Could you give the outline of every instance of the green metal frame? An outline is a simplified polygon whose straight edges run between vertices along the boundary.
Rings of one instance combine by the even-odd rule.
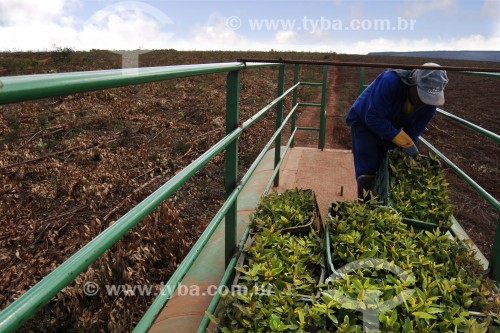
[[[297,103],[297,90],[301,83],[298,76],[299,67],[295,65],[294,85],[284,92],[284,65],[278,65],[278,97],[240,125],[239,120],[239,106],[240,74],[241,70],[257,67],[275,66],[275,63],[248,63],[237,62],[232,63],[189,65],[70,73],[8,77],[0,77],[0,105],[69,94],[198,75],[227,72],[226,99],[226,136],[109,227],[88,243],[0,313],[0,332],[14,332],[30,317],[66,286],[133,227],[171,195],[192,176],[220,152],[226,151],[226,175],[225,180],[226,200],[191,249],[136,327],[133,332],[146,332],[167,301],[172,296],[186,273],[192,265],[222,220],[225,219],[225,254],[226,264],[230,267],[234,266],[236,254],[240,251],[246,237],[238,245],[236,238],[237,197],[271,146],[275,144],[275,169],[267,187],[266,191],[279,182],[279,169],[285,153],[291,146],[297,130],[295,126],[295,116],[297,108],[302,105]],[[238,182],[238,139],[241,134],[265,114],[276,106],[276,131],[244,176]],[[286,148],[281,149],[281,134],[286,124],[292,119],[292,132]],[[293,107],[283,122],[283,99],[293,91]],[[321,85],[325,90],[326,82],[320,83],[305,83],[305,85]],[[322,100],[323,105],[326,92],[322,91]],[[227,282],[228,277],[224,276],[223,283]]]
[[[240,82],[240,71],[232,71],[228,73],[226,88],[226,136],[239,127],[239,104]],[[238,141],[235,140],[226,147],[225,169],[225,181],[226,201],[237,186],[238,168]],[[225,262],[228,266],[236,246],[237,231],[236,229],[237,213],[237,201],[233,202],[225,216]]]
[[[95,71],[34,75],[17,76],[0,78],[0,104],[14,103],[42,98],[58,96],[70,94],[125,86],[192,76],[225,72],[253,67],[270,66],[269,63],[254,64],[234,62],[228,63],[189,65],[135,68]]]
[[[295,127],[295,118],[292,118],[291,130],[292,132],[296,129],[301,130],[318,131],[318,149],[323,150],[325,146],[326,128],[326,113],[327,91],[328,66],[324,64],[322,74],[322,82],[300,82],[300,86],[316,86],[321,87],[321,99],[320,103],[308,102],[302,102],[298,103],[299,106],[308,107],[320,107],[320,120],[319,127]],[[299,64],[295,64],[294,71],[294,82],[299,82]],[[298,96],[294,95],[292,101],[293,105],[297,105],[297,97]],[[292,139],[292,147],[295,145]]]
[[[452,114],[446,111],[439,108],[436,109],[437,113],[438,113],[445,116],[450,119],[455,121],[485,136],[498,142],[500,142],[500,135],[494,133],[485,129],[466,120]]]
[[[439,156],[441,160],[449,166],[458,176],[464,180],[495,208],[500,215],[500,204],[495,198],[478,184],[468,175],[442,153],[426,140],[420,136],[419,140],[432,151]],[[490,275],[500,284],[500,228],[499,226],[500,216],[497,222],[497,224],[495,235],[488,268]]]
[[[466,71],[459,71],[459,73],[465,74],[478,76],[491,77],[500,78],[500,73],[488,72],[467,71]]]
[[[326,106],[327,88],[328,66],[324,65],[323,67],[322,88],[321,98],[320,115],[320,126],[318,148],[322,150],[323,150],[325,145],[326,125]]]
[[[221,280],[218,290],[222,290],[219,287],[227,285],[232,275],[234,267],[235,267],[238,260],[239,256],[234,256],[228,264],[225,272]],[[219,302],[221,297],[221,293],[216,293],[213,297],[205,313],[214,313],[215,310]],[[252,226],[248,225],[244,232],[243,236],[239,244],[238,249],[239,253],[241,253],[248,238],[250,231],[251,227]],[[209,317],[205,314],[200,323],[197,333],[205,333],[206,329],[210,322]]]
[[[300,65],[295,63],[294,68],[294,85],[299,83],[299,79]],[[299,90],[295,89],[292,96],[292,105],[296,105],[298,101],[298,91]],[[296,118],[294,114],[291,119],[291,132],[292,134],[296,126]],[[294,140],[292,140],[291,145],[291,147],[294,147]]]
[[[281,158],[281,154],[280,150],[281,144],[281,133],[276,136],[274,147],[275,145],[275,153],[274,166],[275,170],[278,170],[274,179],[274,187],[279,185],[279,168],[278,166],[280,162]],[[284,100],[280,99],[277,104],[276,109],[276,117],[275,126],[277,131],[281,127],[283,119],[283,101]],[[284,65],[280,65],[278,75],[278,96],[282,95],[284,91],[284,85],[285,69]]]
[[[439,156],[442,161],[448,165],[451,169],[471,186],[499,212],[500,212],[500,205],[498,201],[478,184],[469,176],[455,164],[450,160],[441,152],[426,140],[420,136],[419,141],[421,142],[426,146],[432,151]]]
[[[248,228],[242,240],[238,244],[236,238],[236,204],[238,196],[273,143],[275,147],[275,170],[265,191],[279,182],[279,168],[288,149],[292,147],[297,130],[319,130],[318,148],[323,150],[325,139],[327,65],[323,65],[323,79],[321,83],[299,81],[299,64],[294,65],[294,85],[284,92],[284,64],[278,65],[278,97],[240,125],[239,120],[239,107],[240,75],[241,70],[257,67],[276,66],[276,63],[251,63],[235,62],[230,63],[174,66],[40,75],[0,77],[0,104],[15,103],[35,99],[171,79],[215,73],[227,73],[226,120],[226,136],[191,163],[54,270],[0,313],[0,332],[10,332],[16,330],[31,316],[66,286],[133,227],[171,195],[192,176],[219,153],[226,151],[226,177],[225,182],[226,200],[190,251],[170,278],[161,292],[135,328],[133,332],[146,332],[167,301],[173,294],[184,276],[223,219],[226,227],[225,244],[225,255],[227,267],[234,267],[236,258],[248,234]],[[238,182],[238,137],[272,108],[276,108],[276,131],[244,176]],[[295,113],[300,106],[320,106],[320,121],[319,128],[296,128],[295,123]],[[322,86],[321,103],[297,103],[297,90],[300,85]],[[493,274],[498,279],[500,275],[499,259],[500,247],[500,228],[497,228],[492,258],[490,262]],[[281,142],[281,133],[289,120],[292,124],[292,131],[287,145],[282,149]],[[283,99],[292,92],[293,107],[283,121]],[[219,299],[214,298],[209,308],[213,310]],[[226,284],[229,278],[225,273],[220,285]],[[490,197],[490,202],[498,209],[498,202],[494,203]]]

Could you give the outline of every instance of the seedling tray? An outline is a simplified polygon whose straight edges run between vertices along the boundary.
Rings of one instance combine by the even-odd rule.
[[[330,227],[328,221],[325,225],[325,242],[326,264],[328,271],[329,275],[336,273],[335,265],[333,263],[331,245],[332,242],[330,234]],[[402,218],[402,222],[410,226],[413,226],[417,232],[421,229],[431,230],[436,228],[437,226],[431,223],[410,219]],[[451,228],[443,226],[441,228],[441,232],[445,233],[449,231],[454,237],[455,235]],[[395,214],[400,215],[395,209],[390,206],[385,206],[375,205],[372,207],[384,207],[389,209],[395,213]],[[333,202],[328,209],[328,216],[332,217],[335,216],[332,208]]]
[[[321,222],[321,217],[315,193],[312,189],[304,189],[303,192],[312,194],[314,205],[312,214],[313,214],[306,224],[290,227],[280,229],[276,230],[279,231],[283,234],[289,233],[292,234],[308,234],[311,228],[313,228],[319,233],[323,227],[322,220]],[[262,232],[259,230],[257,230],[254,225],[250,231],[250,236],[252,237],[256,234]]]
[[[316,267],[315,275],[318,279],[316,285],[317,292],[314,295],[314,297],[310,295],[298,294],[302,298],[301,300],[305,302],[312,302],[313,298],[315,299],[319,299],[321,295],[321,291],[318,286],[324,283],[326,277],[327,271],[325,265],[325,261],[324,254],[321,255],[322,259],[319,267]],[[235,269],[235,274],[232,285],[231,291],[236,292],[245,292],[249,287],[240,284],[242,276],[245,274]],[[247,261],[247,257],[251,255],[246,251],[242,251],[237,263],[236,266],[242,267]],[[270,293],[275,293],[271,289]],[[262,289],[265,290],[265,288]]]
[[[351,240],[349,245],[346,247],[348,252],[333,252],[336,251],[343,251],[344,247],[337,247],[333,248],[332,243],[333,237],[336,237],[336,233],[332,235],[330,229],[334,228],[333,229],[339,231],[344,230],[352,235],[350,232],[351,231],[349,226],[353,226],[355,230],[355,224],[360,224],[365,226],[361,228],[357,229],[359,235],[367,235],[365,236],[372,235],[383,242],[385,242],[387,234],[384,236],[378,236],[372,233],[376,229],[370,231],[370,229],[365,227],[374,225],[373,223],[377,221],[379,217],[378,214],[369,216],[369,215],[363,216],[365,215],[356,216],[355,209],[354,211],[346,210],[341,205],[339,210],[337,212],[334,202],[329,208],[328,216],[334,218],[337,216],[339,216],[338,222],[342,221],[342,225],[336,225],[335,223],[337,219],[333,220],[333,221],[329,219],[326,224],[325,246],[327,267],[329,271],[330,276],[338,274],[340,267],[335,267],[333,258],[338,257],[342,258],[338,262],[345,261],[343,253],[356,253],[354,254],[358,259],[365,258],[372,258],[377,259],[377,252],[368,256],[359,256],[360,252],[356,252],[352,250],[358,247],[357,243],[363,243],[362,248],[370,250],[372,247],[366,244],[375,244],[376,247],[377,242],[372,243],[370,242],[365,243],[363,239],[363,241],[355,239],[354,241]],[[443,271],[442,277],[444,278],[458,274],[458,270],[453,269],[453,264],[454,260],[451,258],[460,258],[459,253],[461,253],[460,246],[467,247],[467,244],[457,239],[449,239],[449,233],[447,236],[445,232],[441,231],[441,234],[431,231],[426,231],[424,232],[420,232],[418,237],[414,238],[417,239],[423,240],[427,237],[436,237],[436,241],[430,241],[427,245],[424,241],[421,243],[414,243],[412,244],[423,244],[424,248],[418,245],[416,249],[425,249],[421,251],[427,251],[425,245],[430,249],[432,254],[433,245],[431,245],[432,243],[437,244],[444,244],[437,253],[446,253],[455,254],[458,256],[454,257],[453,255],[441,257],[442,258],[436,257],[434,253],[428,259],[432,261],[437,260],[441,261],[441,265],[435,266],[436,267],[443,265],[447,266],[448,271]],[[378,226],[378,232],[381,232],[381,230],[387,230],[391,234],[394,232],[403,232],[403,237],[404,238],[405,227],[401,225],[400,218],[395,215],[400,215],[391,207],[385,206],[385,209],[388,209],[394,212],[396,214],[384,215],[380,216],[381,225]],[[476,269],[474,265],[471,266],[472,260],[476,260],[476,264],[479,264],[472,254],[466,261],[462,261],[465,257],[458,261],[470,266],[468,267],[472,268],[471,276],[466,278],[467,277],[462,276],[465,280],[463,281],[474,279],[474,283],[478,283],[478,276],[485,276],[477,272],[473,273]],[[469,317],[475,317],[484,318],[488,316],[488,315],[477,310],[469,310]],[[366,205],[363,211],[359,212],[363,214],[367,212],[371,212],[373,208],[377,207],[376,203],[372,204],[364,203],[366,204],[358,204],[361,205]],[[401,251],[411,251],[411,247],[404,247],[405,242],[399,241],[396,246],[396,250],[401,245]],[[486,283],[476,290],[484,290],[480,288],[492,288],[492,286],[488,284],[486,277],[485,280],[479,283]],[[404,259],[407,256],[403,255],[398,257],[399,262],[404,263]],[[452,244],[455,240],[458,246],[456,247],[453,245],[445,245],[448,244]],[[395,228],[386,229],[391,226],[393,222],[398,223],[393,225]],[[342,242],[338,244],[343,244],[344,238],[339,238],[340,242]],[[462,303],[457,298],[457,304],[462,306]],[[452,263],[449,267],[444,264],[445,262]],[[384,259],[393,262],[397,262],[392,259]],[[416,272],[415,278],[420,278],[420,274],[419,276]],[[435,272],[430,274],[437,274],[436,276],[440,276],[440,274]],[[473,292],[469,289],[463,289],[471,293]],[[478,295],[474,294],[470,299],[472,299]],[[359,205],[356,203],[352,203],[353,206]],[[347,204],[347,208],[351,206],[351,204]],[[387,221],[387,224],[385,224],[381,221]],[[441,237],[445,237],[442,242],[441,241]],[[364,221],[369,223],[363,224]],[[427,229],[425,225],[423,229]],[[456,272],[452,274],[450,271]],[[453,291],[449,290],[450,294]],[[493,286],[492,291],[495,290]],[[366,254],[367,250],[364,250]],[[339,236],[342,234],[337,234]],[[450,283],[448,280],[448,285]],[[403,268],[407,269],[408,267]],[[410,235],[414,235],[413,233]],[[402,238],[398,238],[401,240]],[[451,266],[451,270],[449,270]]]
[[[335,267],[333,263],[332,249],[331,248],[332,240],[330,234],[330,227],[328,221],[325,224],[325,242],[326,264],[329,276],[333,274],[337,274]],[[333,203],[328,207],[328,217],[332,217],[336,215],[333,211],[332,207]],[[397,212],[390,207],[386,207],[392,210],[397,214]]]
[[[281,229],[280,233],[283,234],[289,233],[298,236],[305,236],[309,234],[313,228],[316,230],[320,238],[324,241],[325,233],[324,226],[321,222],[318,205],[315,196],[314,198],[315,208],[311,222],[304,226]],[[318,277],[317,285],[323,284],[326,278],[327,268],[326,270],[325,262],[324,251],[321,255],[321,259],[320,266],[315,268],[318,270],[314,274]],[[234,277],[231,290],[238,292],[245,292],[246,287],[240,284],[241,278],[244,273],[235,270]],[[250,255],[247,251],[242,251],[236,265],[238,267],[242,267],[245,263]],[[313,297],[310,295],[299,295],[302,297],[302,301],[308,302],[312,302]],[[321,295],[321,290],[318,289],[314,297],[318,299]],[[249,242],[248,246],[251,247],[255,239],[253,236]]]
[[[391,182],[391,171],[389,167],[389,157],[387,153],[383,159],[375,178],[374,185],[374,194],[377,196],[379,201],[384,205],[394,208],[395,205],[390,196],[391,190],[390,186]],[[438,225],[430,222],[409,218],[402,216],[403,222],[409,225],[424,229],[435,229]],[[449,231],[453,234],[452,230],[450,226],[438,226],[443,231]],[[437,166],[442,167],[439,161],[431,159],[431,163],[435,163]],[[429,157],[424,155],[420,155],[421,157],[426,159],[430,159]],[[451,216],[448,222],[451,224],[452,217]]]

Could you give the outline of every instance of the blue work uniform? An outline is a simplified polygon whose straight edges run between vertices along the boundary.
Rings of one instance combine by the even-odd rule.
[[[412,109],[408,112],[407,103],[410,86],[404,82],[405,77],[391,70],[382,73],[365,89],[352,106],[346,118],[346,123],[351,127],[352,141],[356,178],[362,175],[374,175],[377,171],[381,162],[387,151],[396,147],[391,140],[403,129],[416,144],[419,137],[437,110],[435,106],[427,105]]]

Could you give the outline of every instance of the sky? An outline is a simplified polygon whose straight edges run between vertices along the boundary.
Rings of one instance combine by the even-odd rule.
[[[290,0],[271,0],[243,1],[233,0],[213,1],[209,0],[191,1],[146,0],[141,1],[84,0],[0,0],[0,51],[47,51],[67,47],[77,50],[104,49],[108,50],[165,49],[190,50],[244,50],[307,51],[361,54],[382,51],[465,50],[500,50],[500,0],[310,0],[306,1]]]

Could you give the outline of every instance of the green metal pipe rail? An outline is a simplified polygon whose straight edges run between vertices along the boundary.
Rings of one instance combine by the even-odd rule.
[[[104,89],[172,79],[207,74],[226,72],[248,68],[271,65],[266,63],[254,64],[247,64],[239,62],[224,63],[193,65],[185,65],[107,70],[50,74],[17,76],[0,78],[0,104],[16,103],[29,100]]]
[[[295,64],[331,66],[358,67],[387,68],[414,69],[434,69],[436,67],[413,64],[405,64],[383,63],[361,62],[334,61],[326,60],[312,60],[290,59],[281,59],[241,58],[237,61],[256,63],[264,63],[287,64]],[[500,73],[500,67],[468,67],[444,65],[440,67],[442,70],[465,72],[479,72],[488,74],[493,73]]]
[[[454,115],[446,111],[439,108],[435,110],[440,114],[445,116],[450,119],[463,125],[487,137],[496,141],[496,142],[500,142],[500,135],[494,133],[481,127],[474,124],[464,119]]]
[[[0,332],[10,332],[15,330],[83,271],[133,227],[171,195],[192,176],[214,157],[225,149],[226,153],[226,200],[178,268],[170,278],[162,291],[136,327],[133,332],[146,332],[158,313],[173,293],[220,223],[225,217],[226,231],[225,238],[226,264],[235,266],[235,257],[242,246],[236,244],[236,208],[237,197],[273,143],[277,152],[275,156],[275,170],[267,187],[266,192],[279,177],[279,168],[286,150],[291,146],[297,130],[294,123],[296,110],[300,105],[297,101],[297,89],[302,83],[298,81],[298,75],[294,76],[294,85],[284,92],[284,65],[279,65],[278,88],[278,97],[239,126],[239,71],[249,68],[276,65],[275,63],[236,63],[173,66],[116,70],[8,77],[0,77],[0,105],[69,94],[198,75],[227,72],[226,119],[226,136],[200,156],[113,224],[88,243],[0,313]],[[275,106],[277,110],[276,131],[239,183],[237,179],[238,159],[238,139],[242,132]],[[282,131],[289,119],[292,119],[292,133],[283,154],[280,153]],[[283,122],[283,99],[293,91],[293,107]],[[325,82],[304,84],[326,87],[326,70],[322,76]],[[320,143],[324,138],[324,128],[320,133]],[[322,102],[325,102],[326,91],[322,91]],[[294,73],[299,74],[296,66]],[[323,104],[320,112],[324,112]]]
[[[466,74],[478,76],[491,77],[500,78],[500,73],[488,72],[469,71],[461,71],[458,73],[465,74]]]
[[[446,66],[442,66],[441,68],[452,71],[457,70],[458,73],[479,76],[489,77],[500,78],[500,73],[492,71],[500,71],[500,69],[492,68],[484,68],[480,71],[462,70],[464,69],[458,70],[457,69],[461,67]],[[368,64],[364,64],[360,68],[360,74],[358,88],[358,92],[360,95],[367,86],[365,83],[365,65],[369,67],[375,67]],[[386,69],[391,68],[404,68],[409,69],[422,68],[426,68],[423,66],[407,66],[401,67],[401,65],[391,66],[390,64],[386,64]],[[382,67],[381,65],[376,67]]]
[[[220,288],[227,285],[232,275],[233,270],[238,260],[239,254],[242,251],[247,240],[252,226],[248,225],[244,232],[244,233],[238,247],[238,255],[233,256],[226,269],[217,290],[224,290]],[[206,329],[210,322],[210,320],[207,313],[214,313],[215,310],[223,293],[217,292],[213,297],[207,308],[206,312],[198,328],[197,333],[205,333]]]
[[[472,187],[485,199],[500,213],[500,205],[498,201],[478,184],[469,176],[455,164],[450,160],[441,152],[426,140],[421,137],[418,139],[432,151],[436,154],[456,173]]]

